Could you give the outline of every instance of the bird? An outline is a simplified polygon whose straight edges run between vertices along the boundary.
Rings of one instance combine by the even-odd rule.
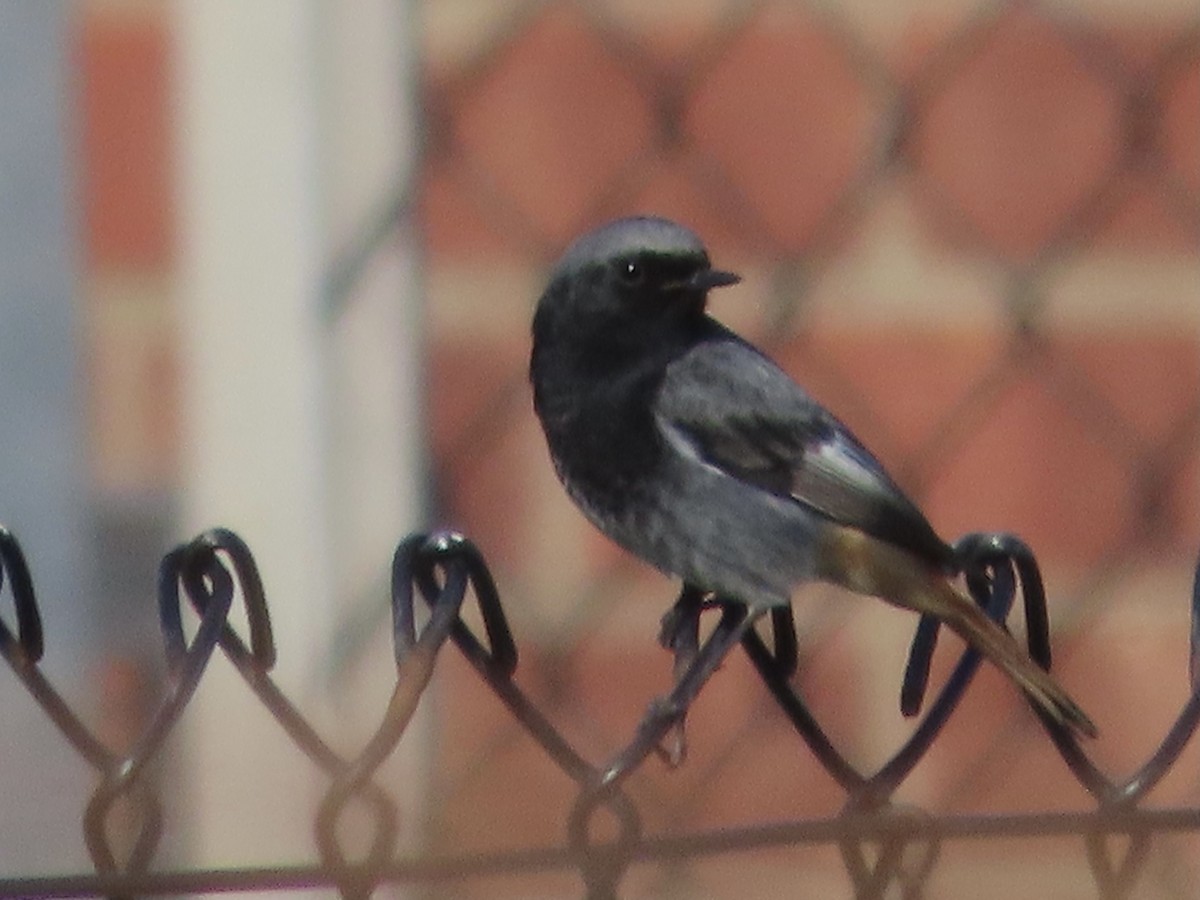
[[[744,605],[746,627],[771,610],[789,604],[795,590],[811,582],[828,582],[940,621],[998,666],[1046,715],[1078,734],[1096,736],[1095,724],[1049,673],[1033,663],[1009,631],[994,622],[957,587],[954,552],[855,434],[761,351],[707,314],[709,292],[741,281],[738,275],[713,267],[703,242],[691,229],[665,218],[643,215],[618,219],[577,237],[553,267],[534,311],[529,372],[534,405],[557,477],[587,519],[619,546],[682,583],[687,591]],[[718,661],[709,659],[696,684],[712,673]]]

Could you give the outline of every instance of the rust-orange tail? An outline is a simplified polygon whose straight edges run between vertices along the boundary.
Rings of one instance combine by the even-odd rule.
[[[1097,727],[1052,676],[1034,663],[1010,634],[986,616],[981,609],[960,591],[938,571],[902,549],[850,528],[836,527],[822,548],[821,573],[824,578],[858,592],[880,597],[895,605],[938,618],[999,667],[1042,709],[1054,719],[1082,735],[1097,737]]]

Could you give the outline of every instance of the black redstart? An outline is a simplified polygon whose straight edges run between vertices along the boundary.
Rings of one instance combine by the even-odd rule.
[[[764,355],[706,314],[708,290],[738,282],[738,276],[713,268],[702,242],[688,229],[659,217],[621,219],[580,237],[556,264],[535,312],[530,372],[535,405],[558,477],[587,518],[620,546],[694,589],[745,603],[747,625],[772,608],[789,603],[792,590],[803,583],[821,579],[941,620],[1000,667],[1049,715],[1084,735],[1095,735],[1095,725],[1049,674],[1034,664],[1008,632],[992,621],[953,584],[953,553],[858,438]]]

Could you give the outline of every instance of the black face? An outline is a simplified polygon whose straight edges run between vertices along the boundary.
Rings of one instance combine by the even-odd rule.
[[[628,291],[646,294],[664,293],[675,294],[689,289],[702,292],[708,287],[697,281],[697,275],[710,269],[708,258],[702,255],[679,255],[673,256],[644,252],[617,257],[609,263],[615,282]]]
[[[533,324],[535,350],[563,352],[588,346],[597,353],[611,353],[659,344],[667,337],[687,334],[679,327],[703,318],[708,290],[738,281],[736,276],[712,268],[705,248],[691,231],[667,220],[650,217],[620,219],[585,235],[571,245],[553,269],[550,282],[539,301]]]

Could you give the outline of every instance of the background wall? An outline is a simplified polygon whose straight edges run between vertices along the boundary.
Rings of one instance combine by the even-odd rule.
[[[551,473],[525,384],[529,316],[546,266],[574,234],[613,215],[647,210],[682,219],[703,235],[717,264],[745,274],[744,284],[715,296],[713,313],[763,345],[879,452],[945,536],[1001,528],[1028,539],[1047,570],[1058,671],[1104,732],[1095,752],[1116,770],[1132,769],[1164,733],[1187,695],[1187,603],[1200,527],[1196,498],[1200,367],[1200,49],[1195,11],[1178,4],[1011,3],[861,4],[857,3],[564,4],[425,5],[427,153],[422,211],[429,249],[430,417],[442,518],[467,530],[494,562],[522,643],[522,683],[536,685],[579,743],[600,757],[625,741],[649,699],[669,684],[669,659],[653,642],[675,586],[612,549],[572,507]],[[695,705],[688,765],[670,774],[651,764],[629,786],[653,827],[710,825],[836,813],[843,795],[814,765],[739,659],[728,663]],[[556,839],[573,791],[450,664],[436,829],[442,848]],[[821,718],[858,762],[880,761],[910,728],[897,711],[898,685],[913,619],[882,605],[817,588],[801,592],[802,688]],[[964,811],[1085,808],[1087,801],[1007,684],[988,670],[900,797],[928,809]],[[939,896],[1011,896],[1016,872],[1033,895],[1089,896],[1094,891],[1077,845],[1050,842],[948,848],[935,883]],[[642,873],[641,896],[777,896],[802,882],[815,897],[849,894],[834,849]],[[1175,896],[1196,883],[1194,846],[1159,858],[1145,896]],[[1158,799],[1196,800],[1195,751]],[[505,810],[503,832],[478,810]],[[945,640],[942,672],[958,648]]]
[[[626,739],[649,699],[667,688],[671,663],[653,639],[676,586],[613,550],[572,508],[554,479],[530,407],[525,377],[529,318],[547,266],[574,234],[613,215],[648,210],[682,219],[704,236],[714,260],[746,277],[714,302],[715,314],[764,346],[876,449],[947,538],[972,530],[1014,530],[1033,545],[1048,575],[1057,671],[1104,732],[1095,753],[1116,771],[1131,770],[1158,741],[1187,695],[1187,602],[1200,527],[1200,23],[1192,3],[943,2],[908,4],[695,1],[667,4],[431,0],[401,7],[418,38],[421,166],[415,190],[386,194],[379,219],[383,245],[401,243],[415,226],[424,250],[423,322],[424,419],[405,426],[428,436],[430,523],[456,525],[477,541],[494,567],[522,650],[520,676],[590,758],[601,758]],[[81,269],[77,285],[87,457],[101,556],[120,554],[106,622],[119,621],[107,672],[152,670],[120,638],[143,627],[154,559],[184,529],[171,517],[189,481],[181,274],[179,26],[169,3],[96,0],[75,5],[69,33]],[[707,688],[692,714],[690,762],[676,773],[649,764],[629,785],[653,829],[833,814],[843,797],[783,725],[739,656]],[[573,791],[451,655],[439,662],[428,837],[435,849],[485,849],[559,840]],[[982,671],[950,726],[900,796],[932,811],[1084,809],[1089,804],[1003,679]],[[804,644],[800,683],[818,715],[857,761],[881,760],[908,730],[896,706],[911,617],[818,587],[796,599]],[[1011,896],[1016,875],[1038,895],[1094,896],[1077,841],[957,845],[947,850],[934,886],[946,896]],[[669,870],[637,870],[632,896],[776,896],[802,874],[810,893],[849,895],[834,850],[729,857]],[[1164,840],[1139,888],[1148,897],[1190,896],[1199,880],[1196,842]],[[1154,798],[1164,804],[1200,802],[1200,752],[1192,748]],[[481,896],[560,895],[576,886],[547,881],[477,885]],[[113,677],[107,708],[119,709],[128,684]],[[353,652],[321,661],[332,672],[353,669]],[[221,523],[227,509],[192,509],[188,516]],[[958,647],[945,639],[937,670],[947,670]],[[350,633],[349,648],[370,644],[371,626]]]

